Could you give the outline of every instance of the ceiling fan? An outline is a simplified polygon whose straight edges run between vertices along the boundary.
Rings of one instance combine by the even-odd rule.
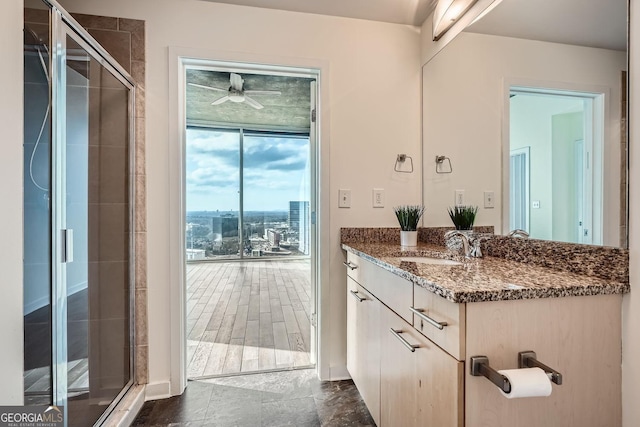
[[[188,85],[214,91],[228,93],[210,104],[213,105],[219,105],[225,102],[230,101],[237,103],[243,103],[243,102],[256,109],[261,109],[265,107],[254,99],[248,95],[281,95],[281,91],[261,90],[243,90],[244,80],[239,74],[234,73],[230,73],[230,86],[228,89],[224,89],[192,83],[188,83]]]

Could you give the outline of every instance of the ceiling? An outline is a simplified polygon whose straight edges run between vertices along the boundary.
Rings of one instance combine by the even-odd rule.
[[[218,105],[210,104],[226,94],[188,85],[186,89],[186,101],[187,123],[191,125],[203,124],[212,125],[222,125],[226,124],[256,129],[275,130],[289,130],[304,131],[310,129],[310,78],[240,73],[244,81],[244,90],[271,90],[280,91],[282,95],[252,95],[250,96],[265,107],[259,111],[245,103],[236,103],[228,101]],[[186,83],[192,83],[224,89],[228,89],[230,85],[230,73],[206,70],[187,69]]]
[[[433,0],[214,0],[218,3],[222,3],[291,11],[345,17],[420,26],[431,13],[437,1]]]
[[[465,30],[471,32],[552,42],[625,51],[627,44],[627,0],[502,0],[491,12]]]
[[[628,0],[496,0],[497,6],[483,18],[469,27],[465,31],[488,34],[618,50],[626,50],[627,36],[627,12]],[[326,15],[347,17],[420,26],[432,12],[438,0],[204,0],[221,3]]]

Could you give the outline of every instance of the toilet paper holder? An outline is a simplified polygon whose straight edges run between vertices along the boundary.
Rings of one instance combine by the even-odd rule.
[[[511,384],[507,377],[501,374],[490,366],[488,357],[484,356],[474,356],[470,358],[470,372],[472,376],[483,376],[488,379],[505,393],[511,393]],[[545,371],[550,380],[557,385],[562,385],[562,374],[542,363],[537,360],[535,351],[523,351],[518,353],[518,369],[537,367]]]

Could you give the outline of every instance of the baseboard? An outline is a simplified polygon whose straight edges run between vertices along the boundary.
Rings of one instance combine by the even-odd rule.
[[[162,382],[150,383],[146,385],[145,401],[157,400],[171,397],[170,382],[166,381],[167,382]]]
[[[334,381],[351,379],[351,377],[346,367],[347,366],[335,366],[330,368],[330,381]]]

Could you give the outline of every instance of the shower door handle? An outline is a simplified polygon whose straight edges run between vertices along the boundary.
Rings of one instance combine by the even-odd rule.
[[[73,229],[62,229],[62,255],[63,255],[62,260],[63,263],[69,263],[73,262]]]

